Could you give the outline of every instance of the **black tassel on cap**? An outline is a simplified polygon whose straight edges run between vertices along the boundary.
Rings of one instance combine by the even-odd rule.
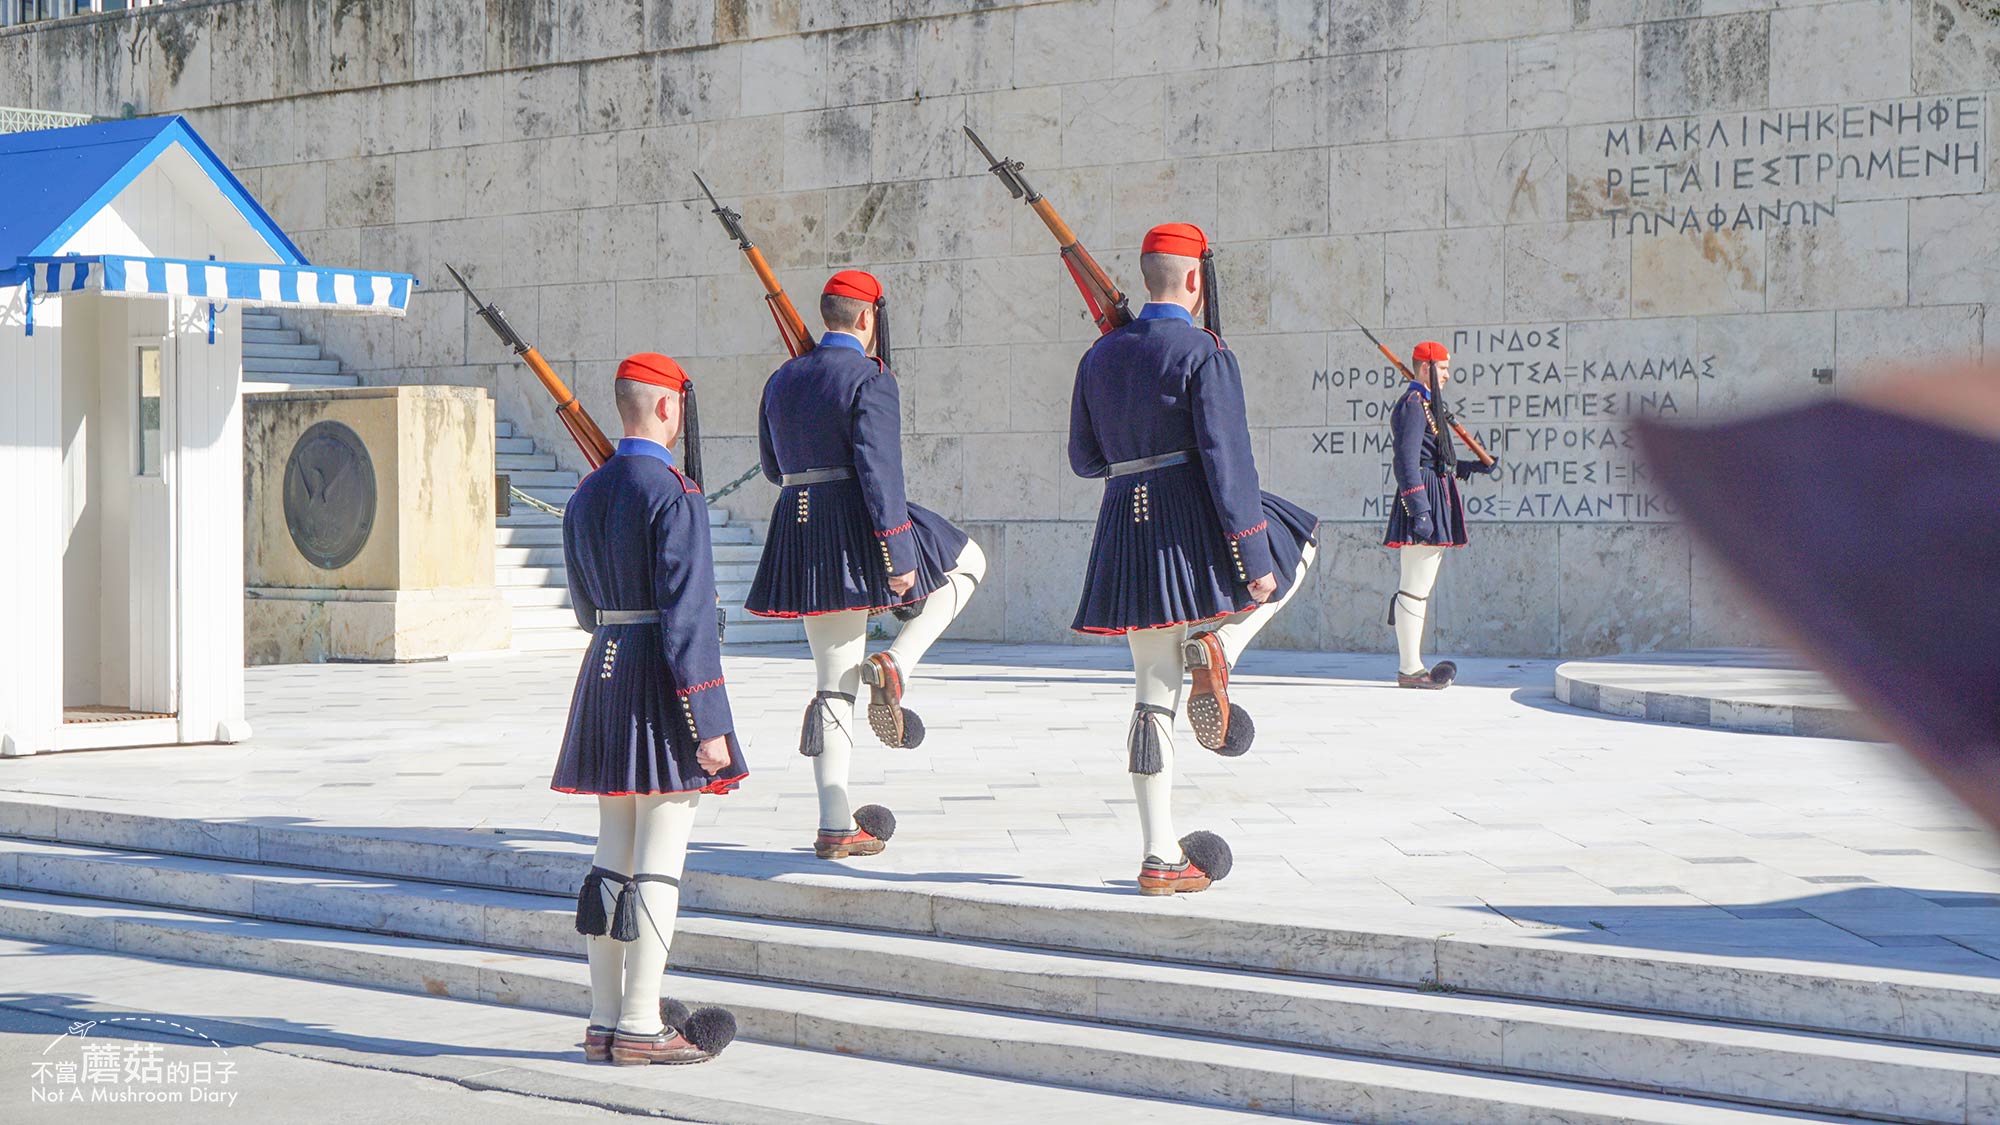
[[[683,408],[684,412],[681,457],[683,471],[699,489],[704,481],[701,453],[701,441],[695,384],[690,379],[683,393]]]
[[[875,354],[883,366],[893,372],[893,362],[891,354],[891,339],[889,325],[887,298],[879,296],[874,303],[876,315],[875,344]]]
[[[1203,292],[1203,320],[1205,328],[1219,337],[1222,333],[1217,290],[1217,279],[1213,251],[1205,249],[1200,256],[1200,275]]]

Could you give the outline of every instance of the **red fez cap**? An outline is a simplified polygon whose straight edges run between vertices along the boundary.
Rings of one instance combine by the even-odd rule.
[[[691,380],[676,361],[664,355],[653,353],[639,353],[631,356],[621,362],[617,371],[616,378],[656,385],[677,391],[684,390],[691,384]]]
[[[1425,341],[1418,344],[1413,351],[1413,361],[1418,362],[1444,362],[1449,360],[1449,353],[1443,345],[1434,341]]]
[[[865,272],[857,270],[844,270],[833,275],[823,290],[823,294],[846,297],[872,303],[881,298],[883,289],[875,277]]]
[[[1189,257],[1199,257],[1207,248],[1207,240],[1200,228],[1192,224],[1175,222],[1156,226],[1147,233],[1142,244],[1142,253],[1159,253]]]

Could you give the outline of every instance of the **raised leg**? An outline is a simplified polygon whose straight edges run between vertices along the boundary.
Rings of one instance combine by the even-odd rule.
[[[1256,636],[1301,589],[1308,571],[1316,557],[1316,544],[1309,543],[1305,547],[1291,584],[1284,596],[1226,618],[1214,629],[1215,638],[1221,642],[1228,665],[1233,668]]]
[[[912,675],[928,649],[962,611],[986,573],[987,561],[977,542],[968,540],[952,570],[947,572],[944,583],[927,597],[918,616],[904,624],[887,651],[904,677]]]

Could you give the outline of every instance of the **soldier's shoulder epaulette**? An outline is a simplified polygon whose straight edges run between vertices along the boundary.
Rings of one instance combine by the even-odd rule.
[[[669,470],[680,483],[684,494],[691,494],[700,495],[701,491],[699,486],[676,466],[668,465]]]
[[[1218,350],[1228,350],[1226,344],[1218,333],[1203,326],[1198,326],[1202,332],[1212,339]]]

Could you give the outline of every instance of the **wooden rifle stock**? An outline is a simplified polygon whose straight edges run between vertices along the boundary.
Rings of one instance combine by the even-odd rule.
[[[1491,467],[1495,459],[1476,438],[1457,421],[1456,416],[1443,408],[1440,402],[1440,413],[1450,429],[1483,466]],[[1357,319],[1356,324],[1404,376],[1411,381],[1419,380],[1392,350],[1385,345]]]
[[[1094,321],[1102,335],[1133,320],[1127,299],[1046,198],[1031,188],[1021,174],[1024,168],[1021,162],[996,158],[968,125],[965,132],[989,163],[989,168],[1008,188],[1013,197],[1024,199],[1042,220],[1058,243],[1064,263],[1085,300]]]
[[[747,236],[741,224],[741,215],[721,204],[702,178],[697,173],[695,177],[712,205],[712,211],[730,235],[735,238],[765,291],[767,304],[777,325],[782,342],[790,355],[795,358],[816,346],[816,341],[762,253]]]
[[[478,314],[504,343],[521,357],[555,401],[558,417],[579,447],[592,469],[599,467],[615,453],[615,447],[587,412],[581,403],[540,353],[519,336],[495,305],[481,302],[458,271],[447,263],[447,269],[462,288]]]

